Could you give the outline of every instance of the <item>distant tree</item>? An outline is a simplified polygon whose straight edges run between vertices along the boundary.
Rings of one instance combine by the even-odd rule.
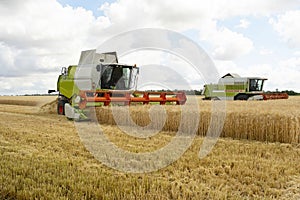
[[[298,95],[300,95],[300,93],[298,93],[292,90],[285,90],[281,92],[284,92],[291,96]]]
[[[281,93],[279,92],[283,93],[287,93],[289,96],[300,95],[300,93],[298,93],[292,90],[285,90],[279,91],[277,88],[276,91],[266,91],[266,93],[275,93],[273,92],[279,93],[277,92]]]

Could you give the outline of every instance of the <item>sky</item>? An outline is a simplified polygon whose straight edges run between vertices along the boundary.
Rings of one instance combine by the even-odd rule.
[[[300,92],[300,0],[205,0],[166,0],[162,1],[154,0],[120,0],[116,1],[96,0],[45,0],[41,1],[27,0],[0,0],[0,95],[14,95],[42,93],[46,93],[48,89],[56,89],[57,78],[62,68],[78,63],[81,51],[96,48],[102,43],[112,37],[124,32],[142,28],[157,28],[175,31],[197,43],[208,55],[212,60],[220,76],[230,72],[239,74],[243,76],[267,77],[264,90],[292,90]],[[205,79],[188,68],[188,64],[173,55],[163,55],[159,52],[147,51],[142,51],[119,58],[121,62],[141,66],[139,84],[143,85],[145,80],[151,81],[151,76],[158,83],[160,76],[163,84],[173,84],[171,88],[185,89],[186,83],[193,89],[202,89]],[[162,75],[168,73],[167,67],[160,71],[160,65],[167,65],[173,67],[172,73],[186,80],[182,82]],[[153,70],[146,68],[149,64],[153,64]]]

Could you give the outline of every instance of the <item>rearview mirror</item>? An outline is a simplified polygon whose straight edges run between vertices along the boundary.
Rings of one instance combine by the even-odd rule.
[[[102,67],[101,63],[100,65],[97,65],[96,68],[97,72],[100,72]]]

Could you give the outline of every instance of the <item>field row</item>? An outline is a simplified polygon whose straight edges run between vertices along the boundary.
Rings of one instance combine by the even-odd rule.
[[[288,100],[241,102],[227,102],[223,110],[211,111],[214,102],[209,102],[199,101],[199,112],[194,106],[190,105],[183,107],[170,105],[161,107],[150,106],[112,107],[99,107],[95,109],[97,118],[100,124],[108,124],[113,125],[117,124],[123,126],[129,126],[134,123],[141,127],[145,127],[145,129],[150,129],[176,132],[180,130],[190,133],[189,129],[197,128],[196,135],[205,136],[210,126],[212,132],[218,132],[219,128],[223,125],[221,133],[221,137],[228,137],[236,139],[245,139],[271,142],[294,143],[300,143],[300,111],[298,107],[300,104],[300,98],[295,97]]]
[[[114,125],[135,126],[135,124],[146,129],[160,130],[170,132],[176,132],[179,130],[189,133],[191,129],[196,128],[196,134],[200,136],[206,136],[209,128],[214,132],[218,133],[220,128],[222,128],[221,137],[228,137],[236,139],[243,139],[272,142],[293,143],[300,143],[300,97],[291,97],[287,100],[251,101],[203,101],[198,97],[194,98],[189,95],[187,105],[183,106],[168,105],[164,106],[145,106],[139,105],[131,106],[95,107],[95,115],[100,124]],[[39,112],[45,114],[56,114],[56,97],[52,96],[50,97],[0,97],[1,110],[7,112],[14,112],[18,113],[23,112]],[[212,113],[212,108],[219,108]]]

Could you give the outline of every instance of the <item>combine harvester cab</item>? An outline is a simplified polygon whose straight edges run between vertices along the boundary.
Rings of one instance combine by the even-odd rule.
[[[96,50],[82,51],[78,66],[76,65],[69,66],[68,68],[63,68],[57,82],[57,90],[59,93],[57,109],[57,114],[64,115],[71,119],[88,119],[88,114],[89,108],[100,106],[107,106],[115,104],[120,105],[143,104],[156,103],[162,105],[167,103],[181,105],[185,104],[186,100],[186,96],[184,92],[158,92],[136,91],[139,68],[135,65],[118,64],[118,61],[116,52],[102,53],[103,54],[96,53]]]
[[[288,95],[285,93],[263,93],[263,87],[264,83],[268,78],[254,77],[241,77],[237,74],[229,73],[219,79],[218,84],[208,84],[204,86],[203,92],[204,96],[204,100],[258,100],[281,99],[287,99]]]

